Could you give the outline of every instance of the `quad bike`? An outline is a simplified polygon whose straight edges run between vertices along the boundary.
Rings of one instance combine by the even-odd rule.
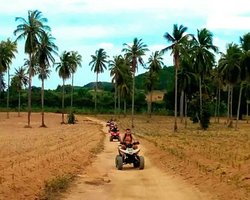
[[[140,170],[144,169],[144,158],[143,156],[139,156],[138,154],[140,150],[139,148],[135,149],[131,148],[134,146],[132,145],[137,145],[140,143],[138,142],[137,142],[130,144],[127,145],[126,143],[122,142],[120,144],[125,145],[126,145],[126,150],[121,149],[119,144],[118,151],[119,155],[116,156],[115,161],[116,168],[119,170],[121,170],[123,169],[123,165],[128,164],[133,164],[134,168],[139,168]]]
[[[114,140],[114,139],[118,139],[116,140],[121,141],[121,138],[119,134],[119,131],[111,131],[110,134],[111,132],[110,138],[110,142]]]

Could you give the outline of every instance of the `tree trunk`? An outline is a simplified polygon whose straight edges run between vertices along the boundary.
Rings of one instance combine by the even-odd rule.
[[[201,75],[199,75],[199,85],[200,99],[200,124],[201,126],[202,112],[202,108],[203,110],[202,105],[202,88]]]
[[[177,77],[178,73],[178,66],[176,66],[175,69],[175,112],[174,127],[174,128],[175,133],[178,129],[177,122],[177,100],[178,94],[177,96],[178,92],[177,94],[178,90],[178,87],[177,89],[178,85],[178,75]]]
[[[96,74],[96,79],[95,92],[95,117],[97,113],[97,91],[98,85],[97,87],[98,83],[98,71]]]
[[[64,92],[65,94],[64,90],[65,84],[65,79],[63,79],[63,83],[62,94],[62,122],[60,123],[64,124],[65,123],[64,120]]]
[[[231,116],[230,117],[232,122],[233,117],[233,113],[232,110],[233,112],[232,106],[233,108],[232,102],[233,104],[233,84],[231,87],[231,103],[230,108],[231,112],[230,110],[231,114]]]
[[[216,123],[217,115],[217,111],[218,97],[218,89],[217,87],[216,94],[216,98],[215,111],[214,115],[215,121]]]
[[[42,123],[41,127],[46,127],[44,120],[44,74],[43,73],[45,72],[42,72],[42,85],[41,98],[42,112]]]
[[[246,119],[248,124],[249,122],[248,123],[249,119],[248,120],[249,113],[249,103],[248,105],[249,100],[247,100],[247,109],[246,116],[247,114]]]
[[[120,99],[121,99],[120,96],[121,96],[120,87],[116,88],[118,89],[118,118],[120,118],[120,102],[121,104]]]
[[[228,96],[227,109],[227,124],[229,122],[230,118],[230,87],[228,84]]]
[[[9,72],[9,66],[7,69],[7,74],[8,84],[7,82],[8,86],[6,87],[8,87],[7,98],[7,119],[9,119],[9,81],[10,77]]]
[[[220,94],[221,90],[219,86],[218,95],[218,111],[217,112],[218,118],[217,122],[219,123],[220,117]]]
[[[74,88],[73,82],[74,84],[73,80],[74,82],[74,73],[72,73],[72,81],[71,94],[71,113],[73,110],[73,95],[74,89],[73,86]]]
[[[185,93],[185,129],[187,126],[187,95]]]
[[[150,114],[150,92],[148,92],[148,96],[149,98],[147,99],[148,113],[148,117]]]
[[[153,89],[150,94],[150,105],[149,116],[151,119],[152,115],[152,103],[153,93]]]
[[[117,85],[115,81],[115,93],[114,106],[114,113],[116,116],[117,111],[117,107],[116,109],[117,103]]]
[[[124,117],[126,117],[126,99],[124,99]]]
[[[180,106],[180,113],[181,123],[183,123],[183,113],[184,99],[184,90],[182,90],[181,93]]]
[[[243,87],[241,83],[241,85],[240,90],[238,103],[237,116],[236,125],[235,126],[235,130],[237,130],[239,117],[240,111],[241,102],[242,90]]]
[[[28,85],[29,83],[28,88],[28,126],[26,127],[32,127],[30,126],[31,110],[31,95],[32,79],[32,54],[29,54],[29,78],[28,83],[29,81]]]
[[[18,104],[18,117],[20,117],[20,105],[21,99],[20,98],[21,94],[20,96],[20,91],[18,91],[19,95]]]
[[[135,72],[133,72],[133,82],[132,97],[132,114],[131,123],[131,127],[134,128],[134,100],[135,86]]]

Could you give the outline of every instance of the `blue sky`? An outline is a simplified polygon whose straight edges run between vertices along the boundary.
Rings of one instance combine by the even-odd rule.
[[[148,45],[150,50],[144,58],[146,62],[151,53],[157,50],[160,50],[168,45],[163,36],[166,31],[172,33],[173,23],[182,24],[188,27],[188,33],[196,34],[198,29],[205,27],[214,33],[214,44],[218,46],[222,52],[225,52],[226,44],[232,42],[239,43],[239,37],[250,31],[250,13],[247,4],[248,0],[238,0],[237,3],[221,0],[199,1],[201,0],[183,0],[168,2],[170,1],[156,0],[152,1],[146,0],[128,0],[124,1],[110,0],[39,0],[1,0],[0,7],[0,41],[5,40],[9,37],[14,40],[13,32],[18,24],[15,20],[15,17],[19,16],[27,18],[27,11],[37,9],[43,12],[44,17],[48,18],[48,24],[52,29],[52,34],[56,39],[55,43],[59,48],[60,55],[64,50],[71,51],[71,50],[78,51],[83,57],[82,68],[79,68],[75,76],[75,85],[82,86],[92,81],[95,81],[95,75],[91,70],[89,64],[92,54],[101,47],[105,49],[110,58],[121,53],[123,47],[123,43],[132,43],[134,37],[142,38],[144,43]],[[14,69],[24,64],[23,60],[28,56],[24,54],[24,42],[18,42],[18,53],[11,67],[11,74],[14,73]],[[58,84],[62,84],[62,80],[58,76],[55,67],[52,71],[51,78],[45,82],[45,88],[55,89]],[[99,81],[110,81],[109,70],[99,76]],[[164,56],[164,61],[166,65],[172,65],[172,58],[169,53]],[[38,86],[42,85],[36,76],[33,80],[33,85]],[[140,67],[138,73],[145,72],[144,68]],[[70,85],[70,79],[66,82]]]

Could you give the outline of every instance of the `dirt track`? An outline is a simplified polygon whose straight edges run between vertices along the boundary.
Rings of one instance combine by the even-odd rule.
[[[163,172],[153,165],[147,155],[146,148],[140,145],[141,153],[145,158],[145,169],[143,170],[135,169],[128,165],[121,171],[117,170],[115,166],[115,157],[117,154],[117,148],[118,142],[109,142],[107,133],[105,143],[105,150],[101,153],[93,164],[86,169],[86,174],[80,176],[76,185],[76,186],[71,189],[66,196],[65,200],[96,200],[94,199],[103,200],[133,200],[137,198],[141,200],[145,199],[150,200],[152,199],[163,200],[169,199],[174,200],[207,200],[209,198],[199,192],[196,188],[189,185],[181,179],[172,176]],[[104,131],[107,132],[107,127],[104,126]],[[104,122],[98,121],[101,123],[105,125]]]

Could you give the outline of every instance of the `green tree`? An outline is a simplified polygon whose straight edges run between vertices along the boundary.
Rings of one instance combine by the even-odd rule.
[[[93,72],[96,73],[96,77],[95,92],[95,115],[97,111],[97,92],[98,76],[99,74],[104,72],[104,68],[105,70],[107,69],[106,65],[108,62],[108,57],[109,57],[104,49],[100,48],[99,50],[96,50],[95,55],[91,55],[92,61],[88,64],[91,65],[91,71],[95,71]]]
[[[38,61],[39,65],[38,72],[38,78],[41,80],[42,84],[41,98],[42,112],[42,122],[41,127],[46,127],[44,120],[44,80],[46,80],[48,78],[51,71],[49,68],[51,66],[50,63],[51,61],[53,65],[55,61],[53,54],[57,55],[58,48],[54,43],[55,38],[52,37],[50,33],[46,33],[41,36],[41,41],[38,45],[38,49],[34,57],[36,57]]]
[[[72,84],[71,99],[71,111],[73,107],[73,100],[74,84],[74,74],[76,73],[77,69],[77,67],[82,67],[82,63],[81,65],[82,60],[82,56],[76,51],[71,51],[70,54],[71,52],[70,57],[71,70],[72,80]]]
[[[15,76],[12,78],[15,79],[16,84],[19,98],[18,99],[18,117],[20,117],[20,113],[21,101],[21,92],[23,88],[23,87],[28,85],[28,76],[27,72],[24,67],[19,67],[17,70],[15,67]]]
[[[158,80],[159,80],[159,72],[164,64],[163,62],[162,53],[158,51],[157,51],[153,53],[152,53],[149,58],[148,60],[149,68],[148,66],[149,71],[145,74],[145,83],[147,90],[150,95],[150,99],[148,101],[148,112],[150,119],[152,115],[152,100],[153,92]]]
[[[171,54],[173,55],[173,58],[175,70],[175,116],[174,127],[174,131],[176,131],[178,130],[177,121],[177,111],[178,85],[178,78],[179,62],[180,56],[182,53],[183,55],[185,51],[184,46],[187,40],[191,35],[187,34],[185,35],[186,32],[188,28],[182,25],[178,26],[179,25],[175,24],[173,26],[173,32],[171,36],[171,34],[167,32],[164,34],[164,38],[168,41],[166,42],[172,43],[171,45],[166,47],[167,48],[162,49],[162,52],[165,53],[170,50],[171,50]]]
[[[242,51],[241,59],[240,64],[240,69],[241,67],[239,80],[240,84],[240,88],[238,104],[237,115],[237,119],[235,127],[235,131],[236,130],[238,126],[239,114],[240,114],[241,100],[243,85],[249,82],[250,76],[249,78],[250,70],[250,33],[248,33],[243,36],[244,37],[240,37],[240,47]]]
[[[20,17],[16,17],[16,19],[15,20],[20,22],[22,24],[19,24],[14,32],[14,36],[18,35],[16,41],[26,38],[24,51],[29,55],[29,60],[32,61],[35,53],[38,46],[39,41],[45,33],[45,31],[49,31],[51,30],[49,26],[43,24],[47,22],[47,18],[43,18],[41,12],[37,10],[33,11],[28,10],[28,18],[26,21],[24,18]],[[29,78],[28,109],[28,126],[26,127],[30,127],[31,106],[31,97],[32,77],[32,71],[33,65],[32,67],[32,62],[30,62],[29,65]]]
[[[218,52],[218,46],[217,48],[214,44],[213,46],[213,35],[210,31],[205,28],[204,28],[200,30],[197,30],[197,38],[194,38],[193,54],[194,56],[194,66],[197,74],[199,74],[199,82],[200,102],[200,120],[202,117],[202,112],[203,108],[202,99],[202,82],[205,76],[209,74],[212,68],[215,64],[215,54],[213,54]]]
[[[15,53],[17,53],[17,44],[16,42],[12,42],[8,37],[7,41],[2,41],[0,44],[0,74],[7,71],[7,86],[8,90],[7,95],[7,119],[9,119],[9,88],[10,82],[9,84],[10,78],[10,73],[9,75],[10,66],[12,63],[12,59],[15,58]],[[1,94],[1,90],[0,92]]]
[[[134,112],[135,88],[135,73],[137,68],[138,70],[138,63],[140,63],[143,67],[144,65],[144,64],[142,56],[144,56],[146,51],[150,51],[149,50],[147,47],[147,45],[142,42],[142,39],[134,38],[132,46],[128,44],[125,43],[124,46],[127,46],[121,50],[123,51],[121,52],[125,52],[125,58],[128,63],[132,66],[132,70],[133,84],[132,89],[132,115],[131,126],[133,129],[134,125]]]
[[[65,92],[64,89],[65,85],[65,81],[70,78],[71,74],[71,63],[70,52],[64,51],[60,57],[60,62],[58,63],[54,63],[57,65],[56,70],[57,71],[60,78],[62,78],[63,82],[62,93],[62,122],[60,123],[64,124],[64,114],[65,110],[64,105],[64,96]]]

